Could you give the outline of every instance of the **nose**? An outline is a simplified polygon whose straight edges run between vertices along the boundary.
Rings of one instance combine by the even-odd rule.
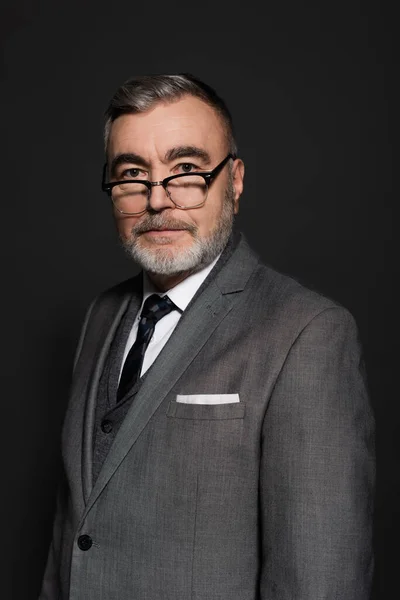
[[[166,189],[163,187],[162,182],[152,182],[148,204],[148,210],[152,210],[158,212],[163,210],[167,208],[172,208],[175,206],[168,194]]]

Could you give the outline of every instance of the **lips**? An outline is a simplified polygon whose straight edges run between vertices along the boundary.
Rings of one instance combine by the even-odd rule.
[[[166,228],[168,229],[150,229],[143,233],[147,234],[146,233],[151,235],[152,234],[160,234],[160,235],[164,234],[166,235],[175,233],[179,233],[187,230],[185,229],[172,229]]]

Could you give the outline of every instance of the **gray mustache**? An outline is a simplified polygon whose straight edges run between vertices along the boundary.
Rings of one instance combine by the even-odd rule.
[[[149,216],[139,223],[136,224],[132,229],[132,233],[137,234],[146,233],[147,231],[154,230],[168,229],[171,230],[186,230],[194,234],[197,230],[197,227],[191,224],[186,223],[176,219],[166,218],[160,215],[154,216]]]

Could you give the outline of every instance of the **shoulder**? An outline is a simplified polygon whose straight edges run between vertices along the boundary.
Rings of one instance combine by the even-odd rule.
[[[81,332],[76,351],[74,366],[74,370],[84,347],[89,348],[90,352],[103,340],[103,342],[113,324],[119,321],[128,306],[129,301],[136,297],[138,303],[141,296],[142,277],[140,273],[138,276],[131,278],[120,283],[105,290],[96,296],[88,308],[81,328]]]
[[[142,273],[139,273],[138,275],[123,281],[104,290],[97,295],[92,301],[91,306],[93,310],[98,310],[109,306],[118,305],[122,302],[136,293],[142,295]]]
[[[95,297],[87,308],[81,329],[81,340],[91,329],[95,332],[101,328],[106,327],[113,322],[114,318],[126,309],[130,300],[141,299],[142,293],[142,276],[140,272],[137,276],[130,278],[104,290]]]
[[[335,324],[341,324],[347,327],[356,328],[354,317],[347,308],[337,300],[330,297],[319,290],[313,289],[292,276],[281,272],[265,264],[260,261],[255,270],[249,284],[254,310],[264,315],[270,321],[278,322],[283,326],[296,330],[298,334],[309,325],[324,324],[329,327]]]

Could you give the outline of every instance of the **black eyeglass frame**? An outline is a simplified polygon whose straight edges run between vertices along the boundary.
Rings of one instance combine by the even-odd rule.
[[[152,181],[140,179],[125,180],[112,182],[106,182],[107,167],[108,163],[104,163],[102,179],[102,191],[106,192],[112,199],[112,189],[119,185],[129,183],[140,183],[145,185],[148,189],[147,200],[147,204],[146,208],[138,212],[130,212],[120,211],[113,201],[114,206],[119,213],[126,215],[138,215],[144,213],[148,208],[148,203],[150,199],[152,188],[156,186],[162,186],[169,198],[178,209],[185,210],[202,207],[206,202],[208,195],[208,190],[212,182],[222,170],[230,159],[236,160],[237,156],[235,154],[229,153],[213,170],[205,172],[197,172],[183,173],[167,177],[160,181]],[[174,179],[191,176],[195,175],[203,177],[207,188],[206,196],[201,203],[193,206],[185,207],[178,204],[173,200],[167,188],[168,183]]]

